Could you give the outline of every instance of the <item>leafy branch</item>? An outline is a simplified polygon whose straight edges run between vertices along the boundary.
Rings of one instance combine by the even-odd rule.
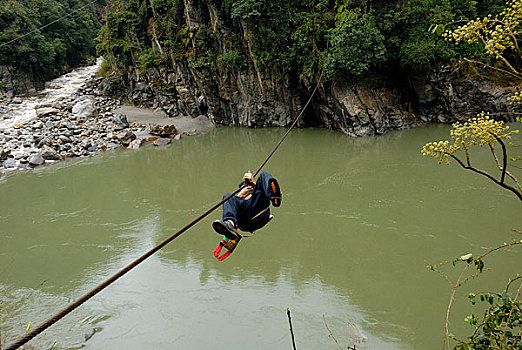
[[[476,349],[491,349],[487,347],[482,347],[477,345],[494,343],[499,344],[514,344],[521,341],[522,317],[521,304],[519,299],[520,293],[520,287],[513,299],[508,293],[510,285],[522,277],[518,275],[509,281],[503,293],[482,292],[477,294],[470,293],[468,297],[471,303],[475,305],[478,294],[482,302],[487,301],[491,307],[486,311],[482,323],[474,314],[467,316],[465,320],[476,327],[475,331],[466,341],[460,340],[450,332],[450,316],[455,298],[456,291],[471,279],[486,271],[484,262],[484,258],[495,252],[522,244],[522,240],[514,241],[490,249],[477,258],[473,258],[472,254],[466,254],[451,261],[447,261],[434,265],[426,262],[427,267],[431,270],[437,272],[446,279],[452,287],[445,320],[443,349],[450,349],[450,339],[459,342],[455,348],[459,350]],[[451,280],[447,273],[440,268],[451,263],[453,267],[462,262],[466,264],[455,281]],[[467,274],[468,270],[474,267],[477,271]],[[519,327],[519,333],[508,330]],[[498,349],[505,349],[505,347],[498,347]],[[499,300],[496,304],[495,297]],[[499,332],[502,327],[501,337]]]
[[[522,187],[519,181],[512,173],[508,171],[508,155],[505,140],[510,140],[513,135],[518,133],[518,130],[509,131],[509,126],[504,126],[504,122],[490,119],[488,114],[482,112],[475,118],[473,118],[462,124],[458,122],[453,124],[453,128],[450,132],[453,143],[446,141],[432,142],[428,143],[422,148],[421,152],[423,156],[431,156],[437,159],[441,164],[444,160],[449,165],[450,158],[454,160],[463,168],[479,174],[489,179],[498,185],[512,192],[522,201]],[[469,152],[472,147],[478,145],[482,147],[487,145],[490,149],[494,160],[500,173],[498,178],[487,172],[472,165]],[[498,142],[501,148],[501,161],[496,152],[495,146]],[[510,178],[514,183],[514,185],[506,183],[506,176]]]

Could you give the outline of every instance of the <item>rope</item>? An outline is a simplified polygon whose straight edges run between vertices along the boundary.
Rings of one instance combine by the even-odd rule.
[[[7,42],[0,44],[0,48],[1,48],[14,42],[24,38],[45,28],[65,18],[74,14],[84,8],[99,0],[92,0],[83,6],[69,13],[68,13],[61,17],[29,32],[25,34],[15,38]]]
[[[320,82],[322,78],[322,73],[319,78],[318,82],[310,97],[298,116],[293,122],[288,130],[284,135],[276,146],[259,167],[257,171],[255,172],[254,177],[258,175],[261,170],[271,158],[286,138],[293,128],[294,128],[298,121],[301,117],[311,101],[317,90],[319,86]]]
[[[48,328],[94,296],[131,270],[152,255],[189,229],[219,207],[225,202],[240,192],[244,186],[242,186],[228,196],[213,206],[204,213],[155,247],[151,249],[140,257],[129,264],[111,277],[106,280],[59,312],[35,328],[13,343],[8,346],[5,350],[16,350]],[[254,175],[256,176],[277,150],[301,117],[318,89],[322,77],[321,75],[317,84],[308,101],[303,108],[298,116],[291,125],[289,129],[261,165]]]

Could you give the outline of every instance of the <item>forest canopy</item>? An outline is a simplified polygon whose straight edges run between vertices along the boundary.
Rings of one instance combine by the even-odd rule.
[[[97,35],[100,24],[99,17],[95,9],[97,5],[101,5],[105,1],[91,2],[76,0],[1,0],[0,5],[0,65],[8,67],[14,74],[18,72],[29,73],[31,77],[37,80],[43,80],[51,78],[65,67],[72,67],[84,62],[86,58],[95,56],[94,39]]]
[[[323,70],[328,78],[364,77],[397,70],[425,70],[438,63],[480,51],[480,43],[456,46],[429,30],[435,25],[456,23],[488,15],[496,16],[506,4],[498,0],[396,0],[392,1],[366,0],[222,0],[209,0],[189,1],[198,21],[197,26],[187,24],[186,0],[109,0],[106,20],[99,36],[98,50],[115,68],[133,65],[144,69],[160,65],[168,65],[171,59],[188,59],[196,69],[210,69],[222,62],[244,69],[246,61],[254,61],[260,67],[280,72],[282,77],[296,77],[305,82],[313,81]],[[213,27],[210,8],[216,11],[222,24],[232,30],[225,33]],[[216,36],[224,36],[225,47],[216,44]]]
[[[167,66],[174,60],[187,59],[195,69],[211,71],[218,64],[234,69],[245,69],[252,60],[261,69],[271,69],[282,77],[298,79],[305,83],[315,80],[322,71],[328,79],[342,79],[352,77],[369,77],[399,70],[425,70],[438,63],[480,51],[480,43],[455,46],[429,30],[435,25],[456,23],[489,15],[499,14],[506,5],[500,0],[293,0],[192,0],[98,0],[91,3],[79,0],[2,0],[0,4],[0,65],[9,67],[15,72],[29,73],[35,79],[47,79],[64,67],[76,66],[90,56],[103,55],[110,66],[115,69],[132,65],[144,70],[152,67]],[[196,26],[188,23],[186,7],[189,3],[199,22]],[[210,7],[217,13],[220,23],[228,29],[213,28]],[[103,26],[99,20],[96,11],[105,6]],[[96,54],[94,40],[98,34]],[[22,40],[11,41],[24,35]]]

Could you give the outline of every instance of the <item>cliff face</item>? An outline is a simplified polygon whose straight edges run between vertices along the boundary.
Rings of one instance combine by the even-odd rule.
[[[119,96],[134,103],[164,110],[171,116],[182,115],[194,117],[205,115],[217,125],[233,125],[253,127],[286,126],[297,116],[311,95],[315,85],[305,86],[298,79],[282,78],[282,73],[261,67],[252,51],[252,33],[247,22],[239,19],[232,23],[222,20],[210,1],[183,1],[185,26],[195,33],[206,28],[213,31],[212,43],[214,50],[224,57],[228,52],[230,37],[238,39],[244,61],[239,64],[231,60],[216,60],[210,64],[201,64],[202,55],[193,36],[186,40],[193,53],[192,57],[180,57],[164,52],[159,41],[155,39],[154,23],[149,22],[150,42],[155,53],[170,57],[167,63],[143,70],[132,64],[120,69],[119,76],[107,78],[102,85],[106,94]],[[403,129],[427,122],[451,122],[476,116],[480,112],[504,113],[510,110],[506,99],[516,88],[502,88],[489,83],[464,77],[460,72],[449,67],[441,67],[426,74],[407,73],[399,79],[390,79],[377,87],[355,81],[323,81],[298,126],[305,127],[324,127],[355,136],[364,136],[381,134],[391,129]]]

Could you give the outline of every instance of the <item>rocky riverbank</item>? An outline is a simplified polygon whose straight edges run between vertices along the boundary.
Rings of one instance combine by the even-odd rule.
[[[135,109],[130,122],[125,114],[119,112],[123,110],[120,101],[100,95],[98,87],[101,79],[91,79],[73,95],[61,98],[49,104],[36,106],[36,117],[17,124],[7,123],[10,118],[7,112],[0,116],[0,177],[16,171],[30,169],[47,164],[51,164],[69,158],[88,157],[104,151],[124,147],[131,149],[137,149],[148,144],[163,146],[181,138],[182,134],[192,135],[198,132],[196,129],[186,130],[192,124],[183,124],[185,131],[178,131],[172,120],[165,118],[163,120],[155,119],[152,124],[147,122],[150,111],[143,111],[143,119]],[[23,102],[23,97],[11,97],[3,94],[0,99],[0,112],[14,109]]]

